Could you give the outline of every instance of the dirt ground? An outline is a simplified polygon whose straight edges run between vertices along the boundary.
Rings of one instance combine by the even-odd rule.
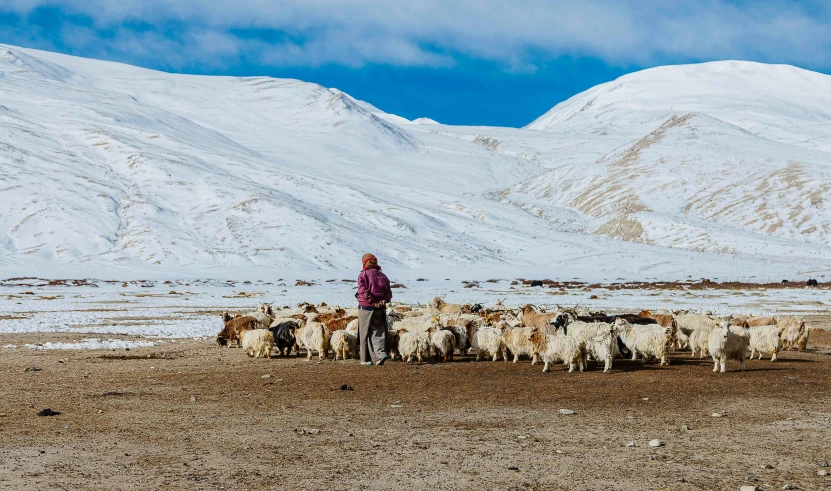
[[[831,489],[831,477],[819,477],[820,463],[831,458],[831,331],[814,331],[807,353],[781,353],[779,362],[752,361],[742,374],[732,362],[727,374],[713,374],[708,360],[691,360],[688,353],[677,353],[669,367],[618,360],[610,375],[598,370],[569,374],[560,365],[550,374],[529,363],[473,362],[471,356],[446,364],[409,365],[394,361],[382,367],[362,367],[355,360],[311,362],[298,358],[249,360],[240,349],[217,349],[210,340],[191,340],[126,351],[32,351],[26,348],[0,350],[0,489],[558,489],[569,490],[734,489],[754,483],[763,489]],[[0,335],[0,345],[80,339],[76,334],[33,334]],[[36,412],[48,407],[61,415],[38,418]],[[828,318],[813,318],[813,327],[830,327]],[[659,438],[664,445],[653,449],[647,442]],[[561,415],[559,409],[574,409],[575,415]],[[355,390],[339,390],[344,383]]]

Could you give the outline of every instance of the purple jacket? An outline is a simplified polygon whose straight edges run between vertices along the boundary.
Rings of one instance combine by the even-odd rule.
[[[362,271],[358,278],[358,290],[356,296],[359,306],[370,307],[381,301],[389,302],[392,298],[392,294],[389,280],[386,276],[380,269],[369,268]]]

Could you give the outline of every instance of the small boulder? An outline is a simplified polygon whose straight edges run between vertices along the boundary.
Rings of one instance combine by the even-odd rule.
[[[719,418],[723,417],[723,414],[719,413],[713,413],[712,412],[711,417],[715,418]]]
[[[657,439],[654,439],[649,441],[649,446],[654,447],[659,447],[663,446],[663,442],[661,440]]]
[[[56,416],[62,414],[59,412],[54,411],[50,408],[45,408],[37,413],[37,416],[43,417]]]
[[[569,409],[559,409],[559,413],[562,415],[574,415],[577,413],[573,410]]]
[[[34,372],[41,371],[42,369],[38,367],[32,366],[28,366],[24,368],[24,372]]]
[[[820,469],[817,473],[818,476],[823,477],[828,476],[828,471],[824,469]]]
[[[744,485],[746,486],[741,486],[740,491],[758,491],[758,486],[752,485]]]

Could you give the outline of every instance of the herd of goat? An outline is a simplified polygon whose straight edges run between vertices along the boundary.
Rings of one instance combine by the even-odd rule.
[[[671,352],[686,349],[703,359],[709,354],[714,362],[714,371],[725,372],[728,359],[738,361],[742,371],[747,357],[769,355],[774,362],[780,350],[805,349],[809,333],[802,318],[793,316],[761,317],[738,315],[722,318],[709,314],[696,314],[685,311],[643,311],[637,314],[612,315],[575,308],[559,308],[549,313],[532,305],[508,310],[500,300],[493,306],[450,304],[436,297],[426,306],[391,304],[387,306],[387,350],[390,358],[420,363],[432,353],[438,361],[452,361],[455,351],[465,355],[473,349],[477,361],[484,358],[509,360],[511,354],[515,364],[521,356],[530,357],[532,364],[543,362],[543,371],[549,371],[551,363],[564,363],[570,372],[585,369],[590,359],[602,364],[606,373],[610,371],[616,357],[630,355],[632,360],[658,360],[662,366],[669,364]],[[219,346],[241,346],[248,356],[271,358],[274,347],[283,357],[304,348],[310,361],[315,351],[321,360],[333,351],[335,360],[358,356],[358,310],[303,303],[294,308],[286,307],[276,312],[270,304],[264,303],[254,312],[232,316],[226,312],[222,315],[224,326],[215,339]]]

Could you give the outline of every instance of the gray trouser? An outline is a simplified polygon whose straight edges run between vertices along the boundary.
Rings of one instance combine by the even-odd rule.
[[[386,355],[386,312],[384,308],[380,308],[371,311],[362,309],[359,310],[359,325],[360,361],[363,363],[370,361],[375,362]]]

